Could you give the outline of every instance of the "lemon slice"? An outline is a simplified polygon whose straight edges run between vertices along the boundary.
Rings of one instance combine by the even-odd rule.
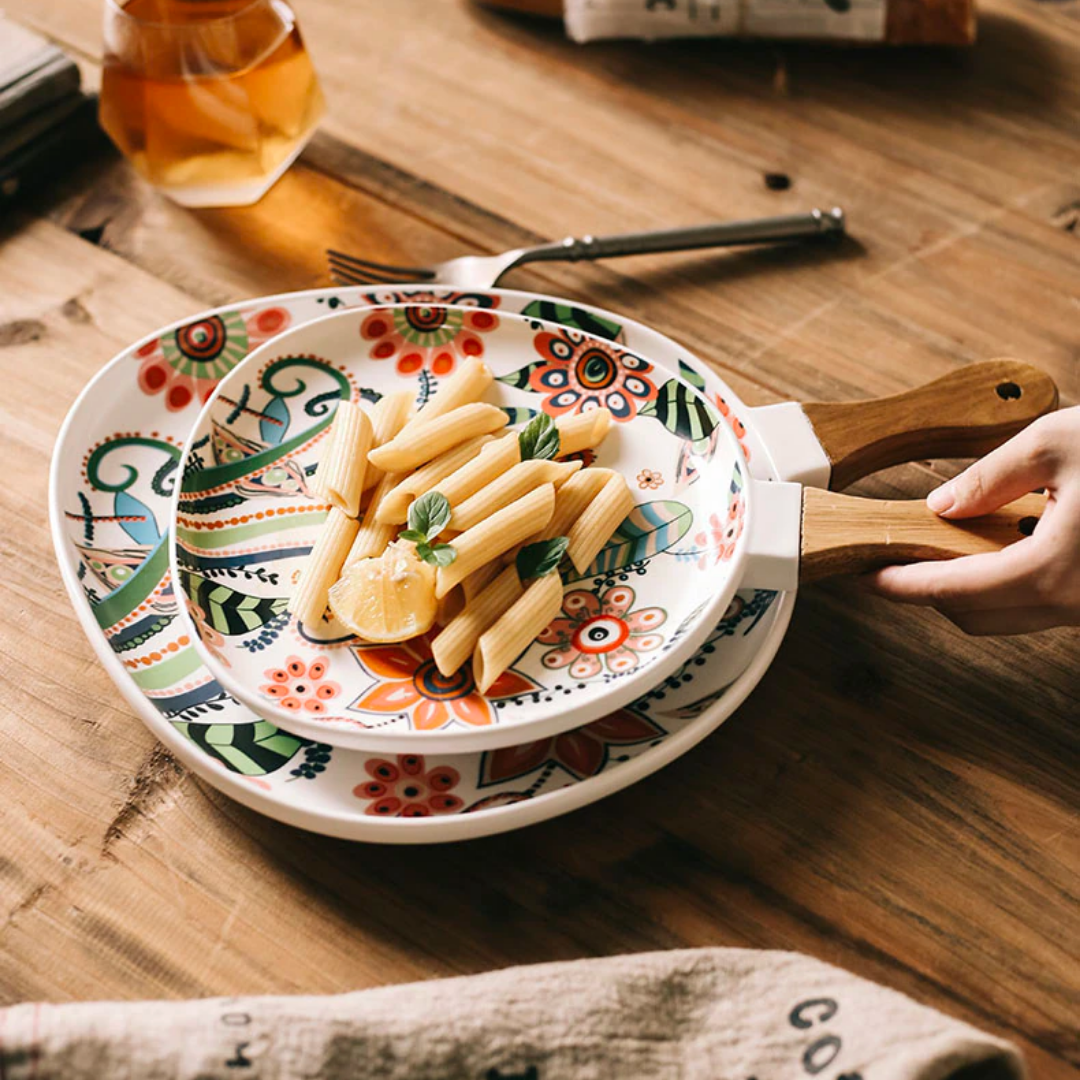
[[[436,568],[418,558],[413,543],[399,539],[380,556],[358,560],[346,566],[341,577],[329,591],[330,606],[339,620],[365,641],[380,643],[402,642],[428,631],[434,623],[437,609],[435,593]]]

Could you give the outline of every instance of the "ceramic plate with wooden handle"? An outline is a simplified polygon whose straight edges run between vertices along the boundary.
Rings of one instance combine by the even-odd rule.
[[[935,519],[921,502],[894,504],[835,496],[797,483],[754,480],[746,448],[697,382],[611,341],[539,317],[416,304],[342,310],[282,334],[234,367],[207,402],[181,457],[170,532],[173,578],[188,606],[180,612],[209,670],[231,695],[287,731],[343,748],[400,753],[489,751],[551,736],[609,715],[659,686],[700,650],[741,587],[793,590],[802,579],[912,557],[946,557],[1007,540],[1002,526],[983,533]],[[387,364],[388,346],[434,330],[480,349],[495,378],[484,399],[520,424],[539,410],[556,417],[604,405],[612,416],[610,436],[592,450],[596,465],[620,473],[630,486],[631,508],[606,545],[582,564],[563,564],[561,613],[532,641],[519,643],[504,678],[481,692],[466,661],[451,673],[434,674],[427,638],[377,645],[361,641],[335,617],[299,618],[281,585],[301,578],[326,512],[304,480],[317,469],[334,403],[346,396],[433,392],[425,369],[413,363]],[[775,457],[807,483],[839,481],[919,453],[975,452],[998,442],[1055,402],[1054,385],[1027,365],[1004,361],[972,368],[893,399],[843,406],[787,404],[759,410],[754,417]],[[319,670],[329,704],[282,692],[292,668]],[[419,711],[406,707],[419,683],[435,697]],[[465,716],[444,705],[468,687]],[[244,582],[243,592],[223,584],[223,577]]]
[[[85,543],[77,495],[84,491],[100,514],[120,513],[115,506],[137,494],[148,520],[160,526],[168,518],[169,486],[157,484],[162,443],[133,444],[114,431],[158,432],[172,444],[186,441],[200,398],[185,409],[166,408],[164,394],[150,395],[131,373],[161,359],[146,355],[147,343],[165,342],[186,325],[195,333],[223,323],[232,341],[238,314],[226,306],[165,328],[124,350],[85,391],[68,416],[54,456],[50,512],[63,578],[88,639],[131,707],[177,759],[209,785],[267,816],[328,835],[391,843],[451,841],[496,833],[560,815],[625,787],[680,757],[713,731],[738,707],[766,671],[789,622],[793,595],[742,590],[724,627],[688,668],[692,675],[644,704],[655,723],[648,744],[625,749],[626,728],[588,729],[566,745],[598,748],[614,737],[611,752],[582,773],[570,773],[525,752],[505,760],[537,762],[534,771],[514,769],[498,780],[490,771],[491,755],[479,752],[439,756],[458,773],[461,811],[422,817],[377,816],[374,803],[355,797],[355,781],[378,756],[337,750],[327,767],[282,753],[283,734],[226,696],[203,665],[190,663],[192,645],[175,654],[168,647],[176,638],[176,606],[163,545],[145,547],[137,574],[128,565],[136,526],[122,527],[119,518],[99,517],[93,546]],[[938,386],[931,402],[924,389],[883,403],[788,405],[751,409],[690,350],[622,314],[534,293],[494,288],[465,298],[471,304],[556,318],[574,327],[599,326],[613,339],[694,383],[733,423],[751,454],[752,477],[837,487],[859,478],[860,473],[910,458],[982,455],[1055,404],[1051,383],[1030,368],[1009,361],[963,367]],[[261,298],[241,312],[262,338],[320,317],[329,306],[387,304],[416,295],[430,300],[431,285],[403,285],[372,296],[361,289],[334,289]],[[85,459],[96,446],[125,456],[94,488],[86,482]],[[132,630],[115,633],[148,593],[156,598],[142,626],[152,625],[149,638],[140,635],[141,653],[131,652]],[[94,600],[111,568],[127,572],[103,604]],[[131,659],[157,650],[163,658],[134,674]],[[105,548],[118,554],[113,564],[92,566]],[[437,296],[449,303],[455,294],[448,288]]]
[[[1058,393],[1053,381],[1040,370],[1016,360],[998,359],[968,366],[914,390],[884,398],[848,403],[786,403],[749,410],[748,420],[768,446],[782,483],[750,482],[747,492],[747,561],[741,585],[787,590],[827,576],[862,572],[889,563],[945,559],[999,549],[1031,533],[1045,503],[1045,497],[1031,494],[986,517],[954,522],[938,517],[920,500],[870,500],[830,492],[879,469],[921,457],[975,457],[984,454],[1057,405]]]

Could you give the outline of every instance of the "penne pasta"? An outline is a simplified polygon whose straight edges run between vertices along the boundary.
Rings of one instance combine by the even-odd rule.
[[[518,599],[479,637],[473,653],[473,677],[480,692],[485,693],[505,670],[522,654],[542,631],[559,615],[563,600],[562,581],[557,573],[551,573],[529,582]],[[516,568],[510,567],[505,573],[516,572]]]
[[[551,483],[558,490],[581,466],[581,462],[556,462],[548,460],[528,460],[517,464],[464,501],[453,510],[449,524],[450,528],[462,531],[466,531],[542,484]]]
[[[388,442],[398,434],[408,421],[414,398],[410,391],[400,391],[382,397],[369,411],[372,427],[372,447],[378,447]],[[382,478],[384,472],[368,463],[364,481],[364,490],[371,490]]]
[[[440,626],[445,627],[463,611],[466,600],[463,589],[459,584],[437,603],[436,621]]]
[[[436,597],[440,598],[480,567],[500,556],[546,525],[553,513],[555,500],[555,487],[550,483],[541,486],[496,512],[487,519],[453,539],[456,556],[454,562],[437,570]]]
[[[496,566],[497,576],[480,592],[467,602],[463,611],[447,624],[432,643],[432,654],[438,670],[448,678],[471,656],[481,635],[505,613],[524,592],[515,567],[508,567],[499,574]]]
[[[599,468],[586,468],[569,477],[557,491],[554,512],[548,524],[536,534],[528,538],[526,543],[533,543],[568,534],[571,527],[609,479],[617,475],[613,470]],[[517,556],[517,548],[503,555],[503,562],[507,563]]]
[[[566,535],[567,554],[580,573],[587,569],[635,503],[624,478],[609,469],[584,468],[582,462],[532,457],[522,462],[520,433],[505,430],[508,420],[505,410],[477,400],[493,382],[489,367],[470,358],[443,385],[442,391],[410,419],[412,396],[410,392],[391,393],[366,410],[350,402],[341,402],[312,487],[331,502],[331,511],[289,605],[298,619],[313,625],[325,616],[329,591],[349,563],[382,557],[408,519],[414,500],[429,495],[428,513],[416,515],[416,539],[427,565],[417,562],[409,544],[396,545],[428,575],[422,591],[429,627],[433,616],[442,627],[432,645],[437,670],[449,678],[472,657],[477,684],[484,693],[559,612],[563,588],[550,551],[529,565],[552,571],[522,584],[513,560],[523,544]],[[385,560],[349,570],[341,586],[347,613],[367,635],[374,624],[358,617],[369,581],[352,578],[365,573],[378,576],[371,597],[399,597],[398,607],[408,614],[409,602]],[[598,446],[610,431],[612,415],[603,408],[557,420],[560,457]],[[543,417],[525,440],[530,453],[552,453],[551,422]],[[387,616],[378,632],[395,641],[417,628]],[[450,556],[445,544],[453,546],[452,563],[434,565]]]
[[[567,552],[576,570],[583,574],[625,518],[635,506],[635,502],[624,477],[617,473],[611,473],[610,477],[565,534],[569,540]]]
[[[485,588],[501,571],[502,567],[498,561],[492,561],[477,569],[462,582],[463,593],[467,601],[471,600]]]
[[[424,466],[407,476],[389,492],[379,504],[377,521],[387,524],[400,524],[406,522],[410,505],[414,499],[436,488],[441,481],[475,458],[481,448],[492,440],[492,435],[483,435],[469,440],[437,457]]]
[[[508,421],[507,414],[495,405],[474,402],[459,407],[425,423],[420,431],[408,432],[409,424],[389,442],[369,452],[368,459],[371,464],[387,471],[404,472],[417,468],[450,449],[474,437],[494,432],[504,427]]]
[[[413,392],[404,390],[384,395],[368,409],[373,427],[373,445],[381,445],[398,434],[409,420],[414,400]]]
[[[369,417],[359,406],[349,401],[342,401],[337,407],[326,452],[319,463],[314,482],[314,490],[328,499],[331,504],[354,518],[358,516],[367,463],[367,454],[371,447],[373,431]]]
[[[556,423],[560,441],[558,457],[563,457],[587,449],[596,447],[604,440],[611,426],[612,416],[607,408],[601,407],[592,410],[561,418]]]
[[[422,426],[465,404],[478,401],[493,381],[493,375],[489,367],[481,361],[471,357],[466,359],[456,372],[446,380],[439,392],[434,395],[406,425],[404,432],[411,436]]]
[[[440,482],[439,489],[453,507],[463,502],[485,486],[520,462],[520,447],[515,432],[498,434],[494,440],[483,448],[477,456]]]
[[[549,523],[534,539],[538,541],[550,539],[556,536],[567,535],[571,527],[579,518],[606,483],[618,475],[610,469],[589,468],[579,472],[567,480],[557,493],[555,510]]]
[[[299,622],[312,626],[321,620],[327,605],[329,588],[337,580],[359,527],[357,521],[347,515],[339,507],[332,507],[301,573],[300,581],[290,601],[289,608]]]
[[[400,475],[389,473],[383,476],[372,496],[363,521],[360,525],[346,559],[346,565],[359,559],[380,556],[394,538],[398,530],[397,525],[380,523],[377,519],[378,508],[383,498],[401,479]]]

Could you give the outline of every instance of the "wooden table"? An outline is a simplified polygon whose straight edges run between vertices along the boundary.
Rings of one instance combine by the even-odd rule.
[[[1019,1042],[1039,1077],[1065,1076],[1078,1061],[1080,683],[1077,633],[1063,630],[1015,640],[967,639],[930,611],[891,608],[847,580],[806,589],[774,668],[730,723],[675,765],[600,804],[514,835],[423,850],[366,847],[318,838],[259,818],[193,779],[153,742],[96,662],[77,626],[53,562],[44,509],[47,465],[58,424],[81,386],[117,349],[161,324],[227,300],[325,283],[325,245],[410,263],[566,234],[644,228],[843,204],[853,239],[830,254],[802,249],[658,257],[517,273],[508,282],[619,309],[675,335],[710,360],[747,400],[863,397],[904,388],[979,358],[1008,354],[1038,363],[1057,378],[1066,404],[1080,395],[1080,1],[988,0],[979,45],[969,53],[854,50],[723,43],[569,45],[556,26],[495,14],[458,0],[296,0],[331,106],[323,131],[296,166],[256,208],[188,213],[154,195],[114,158],[77,173],[0,227],[0,355],[8,478],[4,491],[0,911],[0,995],[6,1001],[334,991],[538,961],[684,946],[729,945],[804,950]],[[48,32],[83,58],[90,79],[99,53],[100,4],[86,0],[7,0],[8,13]],[[889,471],[855,490],[920,496],[955,464],[928,462]],[[769,190],[765,173],[789,175],[790,190]]]

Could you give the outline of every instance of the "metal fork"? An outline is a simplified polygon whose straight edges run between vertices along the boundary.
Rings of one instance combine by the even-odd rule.
[[[327,252],[332,277],[340,284],[385,284],[415,281],[447,284],[467,288],[489,288],[511,269],[530,262],[590,260],[609,257],[738,245],[769,244],[843,233],[845,228],[844,212],[837,207],[827,212],[814,208],[810,213],[604,237],[573,237],[532,247],[516,249],[492,256],[463,256],[426,267],[395,266],[364,259],[332,249]]]

